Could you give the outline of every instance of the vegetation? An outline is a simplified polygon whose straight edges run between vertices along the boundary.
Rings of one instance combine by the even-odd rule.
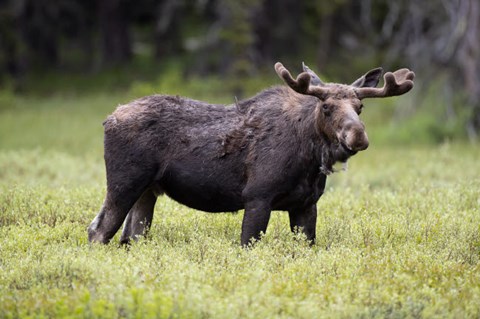
[[[443,1],[392,1],[200,0],[196,1],[50,0],[7,0],[0,3],[0,239],[0,318],[356,318],[480,317],[480,161],[480,149],[474,142],[480,131],[480,48],[478,40],[480,3],[475,0]],[[368,100],[363,114],[371,146],[351,159],[348,171],[336,173],[328,179],[326,192],[318,204],[317,242],[311,248],[300,234],[290,234],[287,213],[274,213],[264,239],[249,249],[239,247],[242,212],[219,214],[199,213],[162,196],[157,203],[151,235],[127,248],[117,246],[118,234],[109,246],[88,245],[86,228],[100,208],[105,192],[105,171],[103,162],[102,121],[119,104],[144,95],[156,93],[175,94],[226,104],[280,82],[273,72],[273,62],[282,61],[296,74],[303,60],[328,81],[350,82],[370,68],[381,65],[386,69],[407,66],[417,73],[415,89],[409,95],[384,101]]]
[[[45,97],[1,96],[5,102],[0,112],[0,284],[0,317],[145,318],[192,317],[236,318],[389,317],[480,317],[480,242],[479,149],[462,143],[431,144],[428,131],[415,137],[425,136],[424,145],[412,144],[411,139],[400,144],[387,141],[386,136],[395,137],[388,120],[397,108],[396,103],[408,104],[408,99],[393,99],[385,105],[368,104],[364,114],[371,141],[370,148],[351,159],[349,171],[334,174],[328,181],[326,193],[319,202],[318,242],[311,248],[299,235],[290,234],[287,213],[274,213],[267,233],[261,242],[246,251],[239,244],[242,214],[210,214],[194,211],[163,197],[157,203],[151,236],[127,249],[118,247],[118,235],[109,246],[88,245],[86,228],[101,206],[105,191],[104,170],[102,156],[102,119],[118,104],[167,84],[147,82],[134,84],[127,93],[97,93],[84,96],[56,95]],[[192,90],[208,83],[186,84],[182,90]],[[229,103],[232,98],[215,94],[217,100]]]

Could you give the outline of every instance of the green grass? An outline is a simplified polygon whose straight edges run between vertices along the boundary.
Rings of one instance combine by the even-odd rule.
[[[10,98],[11,103],[0,109],[0,274],[0,318],[35,317],[110,318],[329,318],[480,317],[480,160],[480,149],[477,144],[447,143],[436,146],[389,145],[383,139],[385,120],[374,108],[367,110],[367,129],[371,127],[371,148],[351,159],[348,171],[335,174],[328,180],[326,193],[318,203],[317,244],[310,248],[300,234],[292,235],[289,230],[287,213],[273,213],[265,238],[250,250],[241,249],[239,242],[242,214],[209,214],[192,210],[161,196],[157,204],[150,237],[135,244],[128,250],[117,246],[118,234],[109,246],[88,245],[86,228],[101,206],[106,188],[102,152],[102,120],[117,104],[125,102],[135,93],[128,94]]]

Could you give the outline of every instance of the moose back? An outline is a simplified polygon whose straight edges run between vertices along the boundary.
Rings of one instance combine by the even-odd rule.
[[[102,208],[88,228],[89,242],[108,243],[124,222],[121,242],[125,243],[146,234],[151,224],[157,196],[164,194],[192,208],[208,212],[229,212],[244,209],[240,244],[247,245],[251,239],[258,239],[266,230],[272,209],[288,211],[292,231],[298,227],[312,243],[315,238],[317,211],[316,204],[324,190],[327,175],[331,173],[336,162],[345,162],[359,151],[365,150],[369,144],[365,128],[359,117],[363,107],[362,100],[366,98],[395,96],[408,92],[413,86],[414,73],[406,69],[385,73],[383,88],[376,87],[383,72],[381,68],[373,69],[349,85],[322,82],[306,65],[295,80],[281,63],[275,63],[275,70],[287,85],[269,88],[248,99],[227,106],[207,103],[177,96],[158,95],[148,96],[118,107],[104,122],[104,155],[107,179],[107,194]]]

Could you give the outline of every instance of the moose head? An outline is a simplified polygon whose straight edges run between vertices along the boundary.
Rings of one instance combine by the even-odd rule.
[[[376,88],[383,72],[382,68],[372,69],[351,84],[324,83],[313,71],[303,64],[303,71],[294,80],[289,71],[278,61],[274,66],[277,73],[291,89],[301,94],[317,97],[316,117],[318,133],[324,136],[327,141],[337,145],[336,157],[341,161],[345,161],[359,151],[365,150],[369,145],[368,137],[365,131],[365,127],[359,117],[363,108],[362,99],[369,98],[387,97],[401,95],[411,90],[413,86],[414,72],[404,68],[393,72],[387,72],[384,76],[384,87]]]

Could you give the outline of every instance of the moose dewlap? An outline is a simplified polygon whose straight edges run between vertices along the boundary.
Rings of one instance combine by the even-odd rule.
[[[203,102],[181,97],[162,95],[144,97],[119,107],[104,122],[104,142],[107,183],[107,194],[102,208],[88,228],[89,242],[108,243],[124,222],[121,242],[126,243],[145,234],[151,224],[157,196],[164,194],[192,208],[208,212],[227,212],[245,209],[241,234],[241,245],[247,245],[252,238],[257,239],[265,232],[272,210],[288,211],[291,229],[300,228],[309,240],[314,241],[317,215],[316,203],[323,193],[327,176],[336,162],[345,162],[359,151],[365,150],[369,144],[365,128],[359,117],[363,107],[362,99],[400,95],[412,90],[414,73],[406,69],[385,73],[383,89],[376,87],[383,72],[381,68],[371,70],[350,85],[323,82],[306,65],[295,80],[281,63],[275,63],[275,70],[287,85],[269,88],[248,99],[227,106]]]

